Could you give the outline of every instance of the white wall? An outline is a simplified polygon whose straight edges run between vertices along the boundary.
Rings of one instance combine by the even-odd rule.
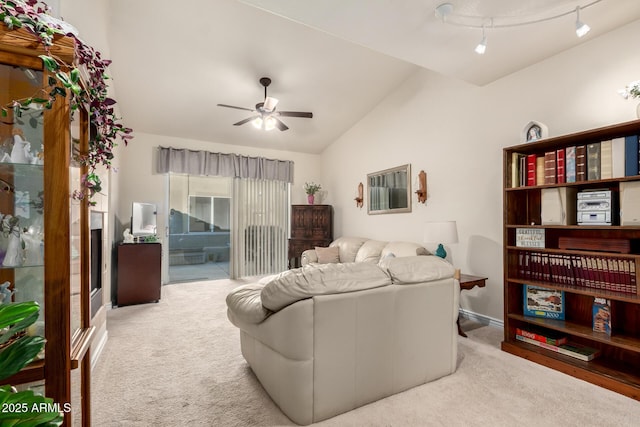
[[[623,100],[616,92],[630,81],[640,79],[640,57],[633,49],[640,31],[640,20],[483,87],[478,87],[425,70],[416,72],[374,110],[322,153],[322,183],[327,192],[326,202],[335,206],[335,236],[356,235],[385,240],[408,240],[421,243],[425,221],[457,220],[460,243],[448,247],[452,262],[464,272],[489,277],[487,288],[463,292],[461,299],[462,308],[499,320],[503,317],[502,238],[502,148],[519,143],[521,130],[530,120],[537,120],[547,125],[552,136],[635,119],[636,102]],[[366,174],[406,163],[412,164],[412,186],[417,173],[422,169],[427,173],[428,195],[426,205],[418,204],[414,195],[412,213],[367,216],[366,206],[359,210],[353,201],[359,181],[366,184]],[[489,50],[483,57],[478,56],[477,60],[492,61]]]
[[[168,214],[168,180],[166,175],[156,174],[156,153],[159,146],[216,152],[229,153],[294,161],[294,181],[291,192],[292,204],[306,204],[306,196],[303,190],[305,181],[319,181],[321,171],[320,166],[320,155],[299,153],[243,147],[205,141],[192,140],[140,133],[135,133],[134,138],[126,147],[122,146],[118,147],[119,166],[116,173],[119,186],[119,200],[115,208],[115,230],[116,236],[121,236],[124,229],[129,226],[132,202],[156,203],[158,210],[157,222],[159,235],[163,238]],[[164,257],[163,283],[167,283],[167,250],[162,252]]]

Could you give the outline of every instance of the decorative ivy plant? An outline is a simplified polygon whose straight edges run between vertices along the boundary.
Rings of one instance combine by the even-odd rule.
[[[87,109],[91,128],[88,153],[77,160],[88,166],[88,172],[82,179],[82,189],[74,191],[73,198],[80,199],[89,198],[101,190],[101,181],[95,170],[100,164],[110,168],[113,157],[113,149],[117,146],[116,139],[120,138],[126,145],[132,137],[132,129],[124,126],[114,112],[116,101],[108,96],[107,69],[111,62],[107,59],[102,59],[101,54],[71,32],[65,32],[62,25],[51,19],[46,3],[36,0],[0,0],[0,19],[9,30],[23,28],[38,38],[47,53],[41,56],[44,67],[50,74],[41,96],[13,100],[8,104],[0,106],[0,114],[5,118],[10,111],[19,116],[33,104],[38,104],[45,108],[51,108],[56,99],[69,95],[71,108],[73,112],[82,106]],[[69,64],[49,53],[56,33],[72,37],[75,41],[75,63]]]

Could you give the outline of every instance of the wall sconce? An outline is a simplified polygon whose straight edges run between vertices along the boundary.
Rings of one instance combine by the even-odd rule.
[[[426,173],[422,169],[417,176],[417,185],[418,189],[414,192],[417,194],[419,203],[426,203],[427,193]]]
[[[363,184],[361,181],[358,186],[357,195],[355,199],[354,200],[356,201],[356,205],[358,208],[362,208],[363,206]]]

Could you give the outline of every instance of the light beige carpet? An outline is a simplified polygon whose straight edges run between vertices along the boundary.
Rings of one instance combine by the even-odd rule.
[[[179,284],[164,286],[160,303],[116,308],[108,313],[109,340],[93,372],[92,420],[94,426],[265,426],[294,425],[270,400],[240,354],[238,330],[226,319],[225,297],[229,290],[245,282],[224,280]],[[462,320],[470,338],[459,337],[458,369],[453,375],[390,397],[316,424],[320,426],[640,426],[640,403],[604,389],[500,351],[501,330]]]

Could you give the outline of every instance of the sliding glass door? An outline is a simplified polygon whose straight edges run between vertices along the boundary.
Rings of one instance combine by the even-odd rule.
[[[231,201],[232,179],[230,178],[170,174],[169,185],[170,210],[169,219],[169,283],[229,278],[230,265]]]
[[[284,271],[287,267],[287,239],[289,219],[289,184],[281,181],[241,178],[230,178],[176,174],[171,173],[169,180],[169,283],[265,275]]]

